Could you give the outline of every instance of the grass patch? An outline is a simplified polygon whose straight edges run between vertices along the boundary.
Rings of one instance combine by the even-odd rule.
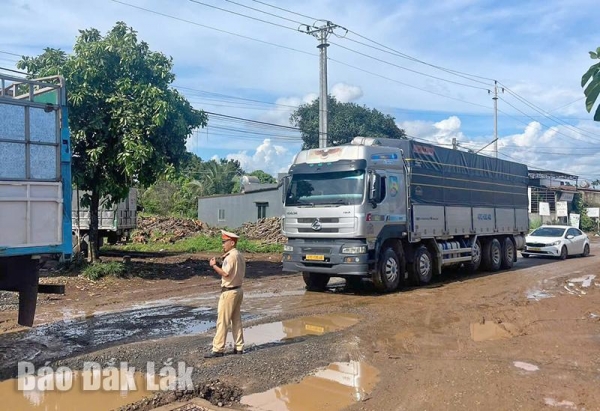
[[[126,273],[126,269],[123,263],[115,262],[108,262],[104,263],[100,262],[97,262],[86,266],[82,271],[82,276],[90,280],[95,281],[107,276],[120,277],[124,277]]]
[[[172,243],[166,243],[150,242],[146,244],[138,243],[132,243],[120,246],[106,246],[101,249],[105,250],[115,250],[145,252],[158,252],[162,251],[167,252],[190,253],[203,252],[222,252],[222,245],[220,237],[210,237],[202,235],[185,239]],[[241,239],[237,244],[237,248],[242,252],[257,253],[279,253],[283,252],[283,245],[279,244],[269,244],[256,240]]]

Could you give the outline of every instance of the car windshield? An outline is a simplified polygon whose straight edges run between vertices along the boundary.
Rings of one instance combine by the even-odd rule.
[[[364,196],[364,170],[354,170],[350,171],[306,174],[297,174],[293,175],[287,192],[285,206],[301,206],[306,205],[310,206],[321,205],[352,205],[361,204]]]
[[[532,232],[529,236],[542,237],[562,237],[565,231],[565,229],[563,228],[551,227],[540,227]]]

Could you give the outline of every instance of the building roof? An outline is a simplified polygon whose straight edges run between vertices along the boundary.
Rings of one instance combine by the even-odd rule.
[[[528,173],[530,178],[548,178],[578,180],[579,176],[565,173],[561,172],[546,170],[541,170],[529,169]]]

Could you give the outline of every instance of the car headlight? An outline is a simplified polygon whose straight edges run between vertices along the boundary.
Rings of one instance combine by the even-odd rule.
[[[341,250],[342,254],[362,254],[367,252],[367,248],[365,244],[360,246],[343,246]]]
[[[293,246],[285,244],[284,243],[283,250],[285,252],[293,252]]]
[[[553,246],[560,245],[561,243],[560,239],[559,241],[556,241],[549,244],[547,245]]]

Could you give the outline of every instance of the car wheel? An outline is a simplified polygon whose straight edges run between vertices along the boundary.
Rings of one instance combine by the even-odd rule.
[[[590,249],[589,244],[585,244],[583,254],[582,252],[582,257],[586,257],[589,256],[590,252]]]
[[[561,260],[565,260],[567,258],[568,254],[568,252],[566,246],[564,246],[561,248],[561,252],[559,258]]]

